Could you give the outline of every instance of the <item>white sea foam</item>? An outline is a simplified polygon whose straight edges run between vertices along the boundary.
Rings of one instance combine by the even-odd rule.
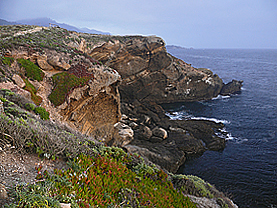
[[[182,112],[173,112],[169,113],[166,113],[167,116],[170,117],[170,120],[183,120],[183,116]]]
[[[214,118],[199,117],[192,117],[189,119],[196,120],[202,120],[213,121],[217,123],[230,124],[231,122],[226,120],[222,120]]]
[[[225,99],[230,98],[230,96],[229,95],[225,96],[221,95],[216,96],[218,97],[212,98],[212,100]]]
[[[172,112],[168,113],[167,111],[166,115],[170,117],[170,120],[201,120],[212,121],[216,123],[230,124],[231,122],[226,120],[222,120],[214,118],[200,117],[196,117],[192,115],[190,115],[185,112],[181,111],[176,111],[178,112]]]
[[[219,132],[215,133],[218,137],[223,138],[227,141],[227,140],[234,141],[236,143],[241,143],[249,140],[245,138],[239,138],[232,136],[233,135],[229,132],[225,130],[227,129],[224,128],[223,129],[219,129]]]

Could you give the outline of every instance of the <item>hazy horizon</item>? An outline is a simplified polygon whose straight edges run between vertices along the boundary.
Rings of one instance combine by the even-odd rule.
[[[77,1],[69,0],[61,0],[57,2],[53,0],[43,0],[39,1],[27,0],[23,2],[18,0],[0,1],[0,18],[9,21],[46,17],[50,18],[58,22],[67,24],[81,28],[84,27],[110,33],[114,35],[155,35],[163,38],[168,45],[173,45],[190,48],[203,49],[277,49],[277,2],[274,0],[229,0],[225,1],[215,0],[208,1],[200,0],[196,0],[192,2],[187,0],[174,0],[170,2],[163,0],[157,2],[153,0],[130,1],[124,0],[113,1],[109,0],[98,1],[88,0]]]

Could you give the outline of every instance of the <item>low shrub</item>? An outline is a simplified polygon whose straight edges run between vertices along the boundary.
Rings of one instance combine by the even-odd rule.
[[[34,111],[36,114],[40,115],[40,118],[44,120],[49,120],[49,112],[46,111],[45,108],[41,107],[36,107]]]
[[[3,57],[0,59],[3,64],[11,66],[11,65],[14,61],[14,58],[10,57]]]
[[[53,78],[54,88],[49,96],[49,100],[56,106],[60,105],[65,101],[66,97],[70,91],[71,90],[76,87],[81,87],[88,83],[88,81],[92,78],[88,77],[84,77],[80,78],[76,76],[73,74],[67,72],[64,72],[60,73],[53,75],[52,80]]]
[[[42,98],[41,97],[36,95],[37,91],[35,87],[30,83],[28,79],[23,79],[26,85],[24,88],[26,90],[30,92],[31,94],[31,98],[33,102],[37,105],[38,105],[42,102]]]
[[[34,111],[36,107],[34,104],[30,103],[26,103],[25,106],[26,110]]]
[[[39,67],[29,60],[28,60],[21,58],[16,60],[19,62],[17,63],[21,63],[20,64],[25,70],[26,71],[25,76],[27,76],[29,78],[34,79],[32,80],[42,81],[44,76],[44,73]]]

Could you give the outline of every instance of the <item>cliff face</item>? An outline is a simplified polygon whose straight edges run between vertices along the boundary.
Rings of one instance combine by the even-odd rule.
[[[129,37],[120,42],[115,40],[107,42],[89,51],[89,55],[118,71],[122,77],[122,82],[120,86],[120,90],[122,97],[122,101],[131,102],[137,99],[142,102],[147,101],[153,101],[157,103],[165,103],[185,101],[194,101],[211,99],[219,94],[223,84],[222,80],[218,76],[213,74],[209,69],[197,69],[181,60],[174,57],[167,53],[164,41],[160,38],[152,36],[148,37]]]
[[[1,80],[0,87],[12,90],[33,100],[36,104],[45,108],[50,114],[50,118],[57,121],[65,122],[72,127],[84,134],[97,137],[103,140],[110,139],[114,133],[114,124],[118,122],[121,118],[120,105],[120,95],[118,89],[121,78],[118,72],[100,63],[94,59],[86,57],[84,53],[73,48],[68,47],[66,43],[62,44],[67,37],[58,37],[53,47],[43,47],[42,42],[39,48],[34,46],[36,40],[43,40],[46,32],[51,32],[53,36],[51,38],[55,39],[55,31],[60,33],[66,31],[61,29],[36,27],[36,28],[18,32],[16,34],[9,36],[2,40],[1,44],[4,55],[1,59]],[[33,45],[28,44],[29,40],[33,41]],[[40,72],[40,76],[33,76]],[[73,42],[68,41],[68,45]],[[65,47],[63,50],[61,46]],[[12,45],[6,45],[12,43]]]
[[[71,32],[61,28],[51,28],[31,26],[6,26],[0,28],[0,87],[20,94],[49,111],[51,121],[61,121],[84,134],[89,135],[108,144],[122,147],[130,153],[137,153],[149,161],[170,172],[176,172],[189,156],[201,155],[205,150],[222,150],[225,146],[224,135],[220,135],[223,125],[208,121],[172,121],[166,116],[165,112],[159,104],[163,103],[205,100],[215,97],[220,93],[227,94],[240,90],[241,82],[235,81],[225,86],[220,78],[207,69],[197,69],[167,53],[164,41],[158,37],[93,35],[81,33]]]

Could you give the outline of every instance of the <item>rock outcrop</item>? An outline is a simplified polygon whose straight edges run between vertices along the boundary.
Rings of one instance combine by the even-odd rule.
[[[153,36],[147,37],[135,36],[137,37],[127,37],[121,41],[110,41],[99,46],[90,51],[89,55],[116,70],[117,70],[122,77],[122,83],[120,86],[120,93],[124,102],[133,102],[135,99],[141,102],[148,101],[152,101],[158,103],[166,103],[184,101],[194,101],[211,99],[219,94],[223,84],[222,80],[208,69],[197,69],[179,59],[178,59],[167,53],[164,42],[161,38]]]
[[[238,93],[242,92],[241,91],[243,81],[232,80],[232,81],[226,84],[224,84],[221,90],[220,94],[224,96],[233,94]]]
[[[127,36],[123,37],[117,36],[93,35],[70,32],[60,28],[39,28],[12,34],[0,42],[3,46],[0,50],[0,87],[16,92],[30,99],[50,112],[50,118],[54,121],[61,121],[83,133],[91,136],[108,144],[122,147],[130,153],[136,153],[165,170],[175,173],[188,157],[200,156],[207,150],[219,151],[225,148],[225,137],[220,132],[224,125],[209,121],[188,120],[184,121],[175,121],[166,116],[163,108],[158,104],[177,102],[187,102],[211,99],[219,94],[226,95],[240,91],[243,82],[234,80],[230,83],[225,85],[219,77],[207,69],[195,68],[181,60],[167,53],[164,41],[158,37]],[[23,59],[30,66],[25,66],[18,59]],[[13,46],[8,42],[15,37],[21,37],[13,41]],[[30,73],[25,67],[34,67]],[[51,36],[51,39],[44,40],[43,38]],[[27,34],[32,37],[24,38]]]
[[[202,154],[207,150],[213,150],[217,151],[225,149],[225,140],[224,135],[219,134],[224,126],[223,124],[210,121],[187,120],[187,121],[170,120],[170,118],[166,116],[164,111],[161,106],[154,103],[147,103],[143,104],[137,101],[132,104],[123,103],[121,107],[122,112],[125,116],[121,122],[130,127],[134,130],[134,139],[129,142],[125,147],[129,152],[136,153],[165,169],[171,172],[176,172],[182,164],[183,165],[187,158],[203,155]]]

